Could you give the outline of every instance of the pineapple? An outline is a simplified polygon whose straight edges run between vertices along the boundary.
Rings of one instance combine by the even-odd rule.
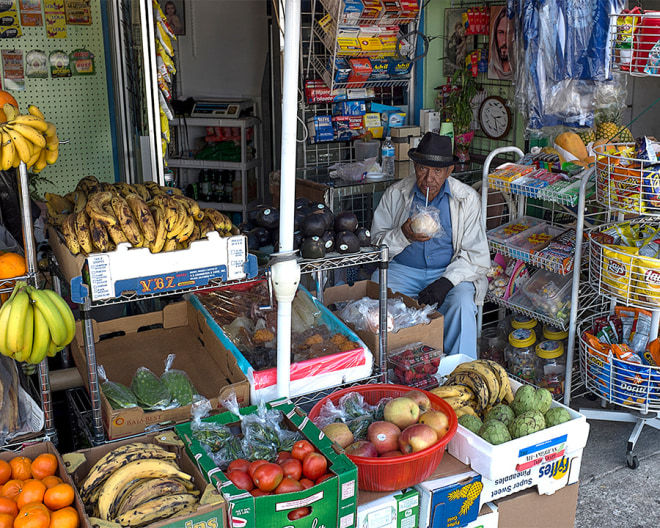
[[[582,139],[583,143],[586,145],[595,141],[596,139],[595,131],[593,129],[589,128],[587,129],[579,129],[577,132],[578,136]]]
[[[595,140],[604,140],[608,142],[621,143],[627,143],[635,141],[632,134],[628,128],[621,125],[621,113],[620,109],[610,107],[598,109],[595,114],[596,129],[595,136]]]

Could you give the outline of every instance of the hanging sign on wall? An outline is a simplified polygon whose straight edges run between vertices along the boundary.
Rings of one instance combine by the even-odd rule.
[[[90,0],[65,0],[66,8],[66,23],[70,25],[91,25],[92,22]]]
[[[72,52],[69,57],[73,72],[73,74],[77,76],[82,75],[95,75],[94,58],[94,54],[85,49],[77,49]]]
[[[31,50],[26,55],[26,62],[25,66],[27,78],[48,78],[48,69],[47,64],[48,60],[47,55],[43,50]]]
[[[21,25],[27,27],[38,27],[43,25],[43,22],[41,6],[41,0],[20,0],[19,4],[20,6],[20,15]]]
[[[69,56],[65,52],[58,50],[59,51],[54,51],[50,54],[49,59],[51,71],[51,76],[54,78],[60,78],[71,77],[72,74],[70,66]]]
[[[0,2],[0,38],[16,38],[21,36],[22,34],[21,28],[19,22],[18,12],[15,0]]]
[[[67,38],[66,23],[66,15],[63,3],[57,0],[45,0],[44,6],[47,38]]]
[[[4,81],[5,89],[12,91],[25,91],[25,82],[23,60],[23,50],[2,50],[2,65],[4,76]]]

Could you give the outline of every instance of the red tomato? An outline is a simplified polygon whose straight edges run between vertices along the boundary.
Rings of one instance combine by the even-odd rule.
[[[268,463],[268,461],[263,459],[259,459],[250,463],[247,473],[253,478],[254,472],[257,468],[264,464]]]
[[[232,481],[236,487],[243,490],[250,491],[254,489],[254,484],[251,478],[247,472],[235,469],[232,471],[228,472],[226,476]]]
[[[292,458],[291,452],[287,451],[279,451],[277,455],[276,463],[280,464],[286,460]]]
[[[324,481],[334,476],[333,475],[332,473],[326,473],[316,480],[315,484],[319,484]]]
[[[302,464],[299,460],[291,458],[284,461],[280,464],[283,470],[285,477],[290,477],[295,480],[299,480],[302,476]]]
[[[234,470],[238,470],[248,472],[250,464],[249,460],[241,459],[236,459],[230,463],[227,469],[227,472],[230,472]]]
[[[304,489],[308,489],[314,486],[315,484],[313,481],[307,478],[303,478],[299,480]]]
[[[314,452],[315,450],[314,446],[307,440],[300,440],[294,444],[291,453],[293,458],[301,461],[302,462],[307,454]]]
[[[308,507],[302,507],[292,511],[287,514],[288,519],[292,521],[300,519],[310,514],[312,510]]]
[[[263,496],[272,495],[272,492],[266,492],[261,490],[257,488],[254,489],[250,491],[250,492],[252,496],[256,497]]]
[[[281,467],[274,463],[267,463],[257,467],[253,474],[253,481],[256,486],[263,491],[271,491],[275,490],[282,480],[284,475]]]
[[[309,453],[304,458],[302,466],[303,475],[311,480],[315,480],[325,474],[327,469],[327,459],[321,453]]]
[[[284,477],[281,482],[275,490],[274,493],[279,494],[301,491],[305,489],[299,481],[289,477]]]

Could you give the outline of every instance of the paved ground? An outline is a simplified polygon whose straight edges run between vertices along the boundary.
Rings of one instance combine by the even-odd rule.
[[[639,462],[639,469],[633,470],[628,467],[626,461],[627,442],[635,424],[596,420],[589,420],[591,428],[588,441],[584,450],[580,474],[580,485],[575,528],[608,528],[612,527],[647,528],[660,525],[660,495],[657,491],[660,487],[660,431],[647,426],[643,428],[634,450]],[[572,401],[571,406],[577,409],[586,407],[595,408],[597,403],[581,398]]]

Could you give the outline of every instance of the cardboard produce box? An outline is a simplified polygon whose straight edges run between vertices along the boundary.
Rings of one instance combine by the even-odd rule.
[[[326,389],[366,378],[371,374],[373,366],[373,355],[358,336],[307,291],[301,285],[299,293],[308,296],[321,313],[322,321],[332,333],[345,335],[350,341],[358,342],[355,349],[290,363],[290,396],[292,397]],[[257,371],[225,333],[196,295],[191,295],[190,301],[205,319],[209,327],[223,344],[235,357],[239,367],[247,377],[250,385],[250,401],[254,404],[262,401],[267,402],[277,398],[277,368],[269,368]]]
[[[231,527],[280,528],[284,527],[293,528],[323,527],[349,528],[356,527],[357,485],[357,467],[345,455],[336,451],[333,444],[308,418],[304,412],[287,400],[282,399],[267,404],[268,408],[279,409],[284,415],[283,423],[291,430],[300,431],[328,460],[328,471],[335,475],[306,490],[284,494],[256,497],[236,487],[217,466],[205,449],[194,437],[190,422],[175,427],[177,433],[184,441],[190,457],[195,460],[209,482],[215,485],[227,500]],[[237,417],[228,412],[223,414],[205,418],[204,422],[218,423],[230,426],[237,425]],[[288,513],[304,507],[310,507],[312,512],[296,520],[289,520]],[[255,414],[257,407],[241,408],[241,415]]]
[[[442,314],[435,312],[431,314],[431,323],[424,325],[419,324],[415,326],[401,329],[396,332],[387,332],[387,347],[388,351],[416,342],[421,342],[443,351],[443,338],[444,322]],[[326,306],[338,302],[356,300],[366,297],[379,300],[379,285],[372,281],[361,281],[350,285],[341,285],[325,289],[323,299]],[[373,353],[379,350],[379,334],[357,329],[356,332]],[[406,306],[416,308],[422,307],[414,299],[399,293],[394,293],[388,288],[388,298],[401,298]],[[351,324],[347,323],[349,327],[354,328]]]
[[[13,458],[17,456],[24,456],[33,460],[39,455],[45,453],[53,454],[57,459],[58,467],[55,475],[62,479],[63,482],[72,485],[75,489],[75,495],[74,502],[71,506],[75,508],[79,515],[81,525],[89,524],[82,501],[75,484],[71,477],[67,472],[67,466],[61,455],[52,442],[48,441],[43,441],[25,447],[20,451],[16,452],[12,451],[0,452],[0,459],[8,462]]]
[[[49,242],[59,266],[65,277],[71,284],[71,296],[73,301],[79,303],[89,296],[92,301],[116,298],[127,292],[135,292],[138,296],[203,286],[214,280],[230,281],[256,277],[257,271],[256,256],[247,254],[247,238],[243,235],[222,238],[216,231],[209,232],[207,238],[192,242],[189,248],[165,253],[152,254],[148,248],[134,248],[127,244],[121,244],[113,251],[105,253],[94,253],[86,257],[80,254],[75,256],[68,250],[58,231],[49,227]]]
[[[182,443],[172,431],[158,433],[152,433],[73,452],[64,456],[74,482],[78,485],[82,483],[92,466],[107,453],[120,446],[134,442],[140,442],[157,444],[169,451],[176,453],[177,457],[175,461],[182,471],[192,476],[192,481],[195,487],[200,493],[200,501],[194,511],[170,518],[161,520],[147,525],[153,528],[191,528],[195,526],[201,526],[209,528],[222,528],[227,527],[226,504],[222,496],[209,486],[197,466],[188,456]],[[87,528],[94,526],[86,514],[81,525]]]
[[[209,327],[204,317],[187,301],[168,305],[161,311],[117,319],[99,323],[93,321],[97,365],[103,365],[108,379],[129,386],[138,367],[145,366],[158,376],[163,373],[167,356],[171,353],[177,354],[172,367],[186,372],[199,394],[209,399],[215,410],[226,411],[219,401],[235,393],[240,406],[249,405],[249,384],[234,357],[223,345]],[[104,424],[109,440],[142,433],[150,428],[157,428],[191,420],[190,405],[166,410],[145,411],[138,407],[123,409],[113,409],[101,390],[101,404]],[[78,321],[76,337],[71,344],[72,356],[89,391],[89,383],[82,325]]]
[[[419,518],[419,491],[413,488],[394,493],[383,493],[359,491],[357,511],[357,526],[361,528],[414,528],[418,526]]]
[[[499,528],[511,528],[520,526],[523,518],[525,528],[546,528],[571,527],[575,526],[575,520],[578,496],[579,484],[576,483],[565,487],[552,495],[540,495],[533,490],[527,490],[516,493],[504,499],[495,501],[499,516]]]

